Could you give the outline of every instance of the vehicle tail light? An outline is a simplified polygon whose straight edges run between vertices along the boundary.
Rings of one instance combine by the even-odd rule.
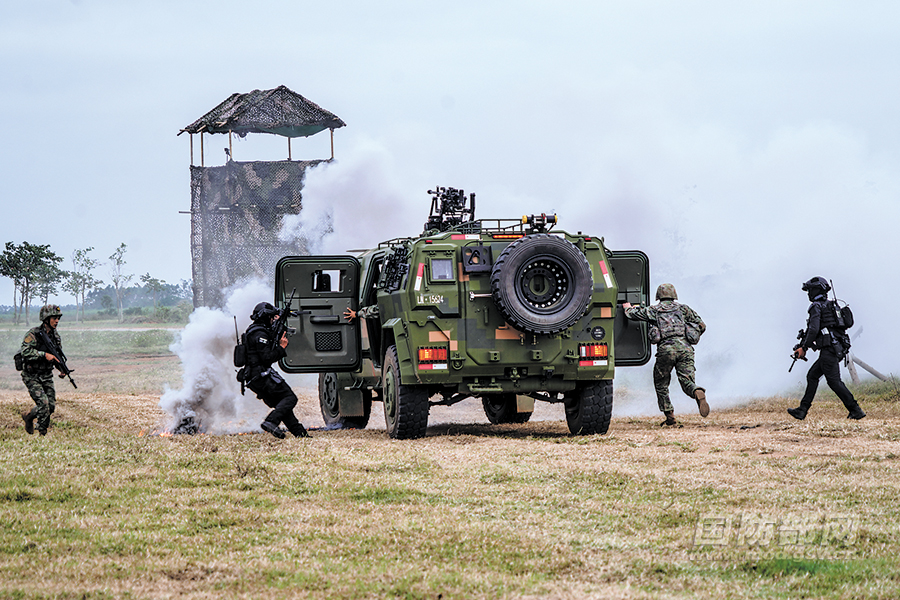
[[[579,354],[582,359],[608,358],[608,347],[606,343],[594,343],[590,344],[579,344]]]
[[[448,360],[448,349],[445,347],[420,347],[418,350],[418,362],[421,364],[426,363],[446,363]]]

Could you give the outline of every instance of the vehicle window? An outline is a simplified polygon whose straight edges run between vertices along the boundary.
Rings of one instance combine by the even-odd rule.
[[[433,258],[431,261],[431,281],[454,281],[453,260],[448,258],[444,259]]]
[[[312,289],[313,292],[342,292],[341,287],[342,279],[340,270],[317,270],[312,273],[313,278]]]

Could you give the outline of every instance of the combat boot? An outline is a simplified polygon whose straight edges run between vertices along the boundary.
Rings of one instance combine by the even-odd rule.
[[[265,431],[269,433],[275,437],[279,439],[284,439],[285,435],[283,431],[274,423],[267,421],[263,421],[260,427]]]
[[[298,424],[298,426],[290,431],[295,437],[300,438],[310,438],[309,434],[302,424]]]
[[[34,432],[34,420],[35,418],[32,411],[22,411],[21,415],[24,421],[25,430],[27,434],[32,435]]]
[[[850,411],[847,418],[857,420],[863,419],[866,415],[858,404]]]
[[[678,426],[678,422],[674,416],[674,411],[667,411],[664,413],[666,420],[661,423],[661,426],[666,427]]]
[[[796,408],[791,408],[787,409],[788,414],[794,418],[798,420],[805,420],[808,410],[807,408],[802,405]]]
[[[697,387],[694,393],[694,398],[696,399],[699,411],[701,417],[707,417],[710,411],[709,406],[706,400],[705,388]]]

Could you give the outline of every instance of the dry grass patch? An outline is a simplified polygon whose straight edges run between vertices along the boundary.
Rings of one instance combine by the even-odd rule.
[[[277,440],[267,435],[153,437],[140,434],[157,426],[162,416],[157,406],[163,379],[177,374],[177,364],[170,364],[124,393],[66,389],[63,383],[54,426],[46,438],[25,435],[18,412],[29,404],[23,388],[0,393],[0,596],[14,598],[438,598],[797,598],[892,598],[900,596],[897,490],[900,480],[900,423],[891,400],[871,400],[865,407],[871,418],[849,423],[827,397],[816,403],[807,421],[797,422],[783,412],[796,400],[777,398],[703,418],[686,415],[682,429],[660,429],[657,417],[615,419],[608,436],[570,437],[562,419],[495,428],[474,412],[432,427],[424,440],[389,441],[382,430],[313,432],[310,440]],[[729,520],[788,522],[805,516],[856,519],[848,536],[830,534],[807,546],[766,544],[695,545],[701,517],[713,515]],[[106,382],[107,356],[84,361],[85,381]],[[155,359],[131,360],[134,371],[153,373]],[[306,394],[299,413],[315,414],[317,398]]]

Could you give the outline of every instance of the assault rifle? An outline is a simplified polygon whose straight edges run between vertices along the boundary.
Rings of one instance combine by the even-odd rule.
[[[794,351],[791,356],[793,358],[793,362],[789,368],[788,372],[790,372],[798,359],[805,361],[809,360],[804,356],[800,356],[797,351],[801,347],[800,343],[794,347]],[[797,339],[802,340],[806,334],[805,330],[801,329],[798,334]]]
[[[287,321],[289,317],[298,317],[299,313],[291,309],[294,296],[296,292],[296,288],[294,288],[287,302],[283,308],[277,312],[278,318],[274,320],[273,325],[274,333],[272,343],[273,348],[279,344],[283,335],[288,334],[292,335],[296,333],[296,329],[288,326]]]
[[[74,370],[69,368],[66,363],[66,358],[61,349],[42,327],[38,328],[37,336],[49,353],[55,356],[58,361],[54,365],[60,372],[68,378],[73,387],[77,389],[77,385],[71,375]]]

